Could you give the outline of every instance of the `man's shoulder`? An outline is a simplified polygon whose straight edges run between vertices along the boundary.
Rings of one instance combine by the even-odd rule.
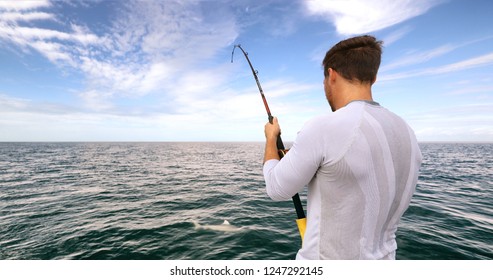
[[[329,125],[333,120],[334,115],[331,111],[330,113],[327,113],[315,116],[308,120],[303,126],[302,130],[309,129],[307,130],[313,129],[318,130]]]
[[[339,129],[342,129],[341,125],[346,126],[350,126],[357,125],[361,120],[364,111],[364,107],[360,106],[353,106],[349,107],[344,107],[334,112],[331,112],[314,117],[311,121],[316,124],[322,124],[328,126],[335,126]]]
[[[340,143],[351,140],[350,139],[354,136],[361,121],[360,117],[353,115],[342,114],[337,111],[316,116],[305,123],[300,132],[305,135],[318,138],[322,141],[327,141],[331,143],[335,142]]]

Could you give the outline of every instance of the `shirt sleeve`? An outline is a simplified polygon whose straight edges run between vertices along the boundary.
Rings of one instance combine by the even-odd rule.
[[[322,161],[322,156],[320,152],[320,138],[317,132],[317,128],[312,125],[308,124],[300,131],[292,147],[286,155],[280,160],[270,160],[265,162],[263,169],[264,178],[266,183],[266,190],[269,197],[276,201],[288,200],[297,193],[301,191],[311,180],[317,171]]]

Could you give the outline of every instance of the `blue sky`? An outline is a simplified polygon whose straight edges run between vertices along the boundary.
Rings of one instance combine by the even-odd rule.
[[[384,41],[384,52],[377,82],[373,88],[373,96],[376,101],[403,117],[415,131],[419,141],[493,141],[493,2],[486,0],[394,0],[274,1],[270,0],[206,1],[170,1],[0,1],[0,141],[262,141],[266,114],[252,75],[244,58],[237,50],[233,64],[230,60],[233,46],[239,43],[247,51],[254,66],[259,72],[259,78],[272,111],[280,120],[284,141],[294,140],[296,134],[307,120],[330,110],[323,93],[321,61],[329,48],[342,39],[361,34],[371,34]]]

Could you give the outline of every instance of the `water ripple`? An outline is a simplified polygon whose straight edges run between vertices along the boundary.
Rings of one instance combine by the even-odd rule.
[[[273,202],[267,197],[261,171],[263,144],[259,143],[0,143],[0,259],[293,259],[301,243],[294,220],[295,216],[291,201]],[[493,186],[492,182],[493,158],[493,144],[421,144],[424,160],[416,192],[410,207],[404,216],[398,234],[398,259],[493,259]],[[226,219],[233,225],[246,229],[238,232],[220,232],[194,229],[193,221],[209,224],[219,224]],[[301,193],[304,201],[306,193]]]

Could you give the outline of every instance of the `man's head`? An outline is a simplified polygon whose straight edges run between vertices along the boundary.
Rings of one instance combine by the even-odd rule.
[[[335,111],[344,106],[353,100],[372,100],[371,93],[371,85],[375,82],[378,69],[380,65],[382,49],[382,42],[375,39],[374,37],[366,35],[352,38],[339,42],[328,51],[323,61],[324,77],[324,90],[328,101],[333,111]]]
[[[367,83],[373,84],[375,82],[377,73],[381,62],[382,45],[382,41],[377,41],[375,37],[366,35],[343,40],[335,45],[327,52],[322,64],[324,69],[324,75],[328,76],[330,67],[347,80],[352,82]]]

